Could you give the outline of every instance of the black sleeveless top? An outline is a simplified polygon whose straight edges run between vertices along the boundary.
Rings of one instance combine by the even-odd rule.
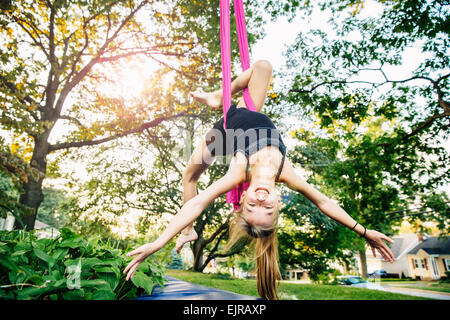
[[[209,150],[213,156],[223,156],[234,155],[238,152],[243,153],[247,159],[253,154],[265,147],[270,146],[278,147],[283,157],[275,181],[277,181],[281,173],[285,159],[286,149],[279,132],[269,117],[262,113],[249,110],[245,108],[238,108],[233,104],[227,112],[226,131],[224,128],[224,117],[221,118],[206,135],[206,143]],[[247,169],[250,167],[248,163]]]

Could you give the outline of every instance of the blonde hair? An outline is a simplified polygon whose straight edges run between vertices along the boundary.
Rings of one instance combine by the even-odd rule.
[[[256,269],[257,275],[257,287],[259,295],[264,299],[271,300],[278,300],[277,290],[278,288],[278,282],[281,278],[278,262],[279,261],[278,250],[277,230],[279,205],[275,206],[273,223],[270,227],[266,228],[259,226],[253,226],[248,223],[243,216],[243,206],[241,205],[237,211],[236,210],[230,223],[229,234],[229,241],[227,245],[227,250],[234,246],[238,241],[244,238],[253,239],[257,265]]]

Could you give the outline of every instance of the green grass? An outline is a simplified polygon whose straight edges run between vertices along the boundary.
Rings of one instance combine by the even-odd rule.
[[[281,299],[288,300],[294,298],[301,300],[429,300],[424,298],[381,291],[332,285],[306,284],[300,284],[281,282],[279,289],[279,295]],[[259,297],[256,286],[256,280],[231,279],[229,280],[217,279],[211,274],[204,274],[190,271],[172,270],[167,270],[166,275],[182,280],[193,283],[250,296]]]

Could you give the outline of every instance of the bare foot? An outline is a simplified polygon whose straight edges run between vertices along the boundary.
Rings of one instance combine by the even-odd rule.
[[[197,101],[201,103],[205,104],[213,108],[217,108],[221,106],[222,104],[222,94],[216,91],[217,92],[205,92],[202,90],[196,90],[198,91],[190,92],[191,97],[192,97]]]
[[[194,229],[193,228],[188,231],[183,230],[177,240],[176,243],[175,250],[176,248],[177,253],[181,253],[180,252],[183,247],[187,242],[194,241],[198,239],[198,236]]]

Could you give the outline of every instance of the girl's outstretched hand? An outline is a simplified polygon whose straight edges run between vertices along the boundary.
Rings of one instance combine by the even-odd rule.
[[[375,249],[377,249],[383,258],[388,262],[392,262],[396,259],[395,258],[392,252],[385,242],[386,241],[392,244],[394,243],[394,240],[379,232],[374,230],[367,230],[366,233],[365,238],[371,247],[374,257],[376,257],[376,253]]]
[[[132,251],[127,254],[128,257],[135,256],[133,260],[129,263],[127,267],[124,269],[123,274],[125,274],[128,272],[126,279],[126,281],[127,281],[132,278],[136,270],[139,266],[147,257],[160,249],[153,243],[148,243]]]

